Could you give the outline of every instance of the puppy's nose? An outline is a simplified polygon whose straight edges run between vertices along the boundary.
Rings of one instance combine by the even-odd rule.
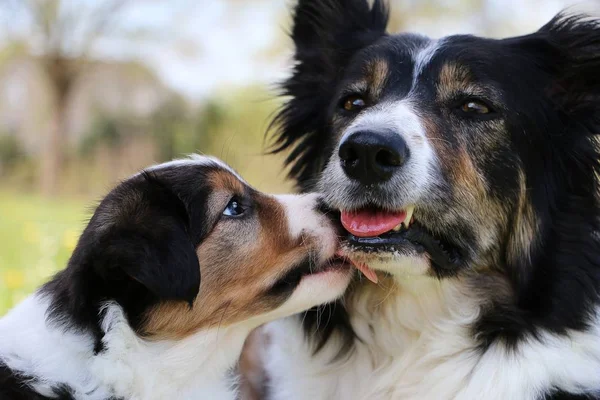
[[[392,132],[359,131],[351,134],[344,140],[339,149],[339,155],[342,167],[348,177],[357,180],[363,184],[369,184],[382,183],[390,179],[395,172],[400,169],[409,157],[409,151],[406,143],[399,134]]]

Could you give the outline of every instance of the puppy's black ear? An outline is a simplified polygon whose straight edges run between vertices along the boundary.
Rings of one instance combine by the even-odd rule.
[[[125,182],[103,201],[90,224],[94,225],[95,239],[93,254],[89,258],[99,276],[116,285],[126,285],[115,291],[117,296],[128,295],[127,291],[136,289],[135,282],[147,289],[151,295],[160,299],[182,300],[191,304],[198,294],[200,283],[200,269],[195,247],[190,236],[190,224],[186,207],[172,190],[150,174],[144,174],[132,182]],[[127,281],[133,284],[128,286]]]
[[[271,127],[277,127],[273,152],[291,150],[286,162],[291,168],[289,174],[291,178],[296,179],[302,189],[309,189],[312,181],[323,167],[330,149],[331,138],[327,128],[327,113],[338,83],[349,60],[357,51],[371,44],[385,34],[388,18],[387,8],[382,0],[375,0],[370,7],[368,0],[299,0],[294,13],[291,36],[295,45],[295,65],[292,76],[282,84],[282,94],[291,98],[282,108],[273,120]]]
[[[200,279],[200,269],[197,257],[191,242],[186,232],[176,225],[164,220],[157,221],[156,231],[150,234],[127,229],[119,229],[111,233],[103,247],[104,251],[103,257],[109,267],[118,269],[141,284],[160,299],[183,300],[191,304],[199,293]]]

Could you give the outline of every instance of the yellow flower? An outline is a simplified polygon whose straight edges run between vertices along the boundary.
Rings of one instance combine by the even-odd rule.
[[[15,269],[8,269],[2,273],[2,278],[7,289],[12,290],[17,289],[23,286],[25,281],[25,277],[22,271]]]

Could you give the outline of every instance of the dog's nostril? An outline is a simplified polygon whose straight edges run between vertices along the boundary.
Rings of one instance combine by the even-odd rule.
[[[387,149],[380,149],[376,154],[375,161],[382,166],[387,167],[397,167],[403,165],[403,159],[400,152],[394,152]]]
[[[400,169],[409,157],[409,151],[407,145],[402,136],[394,132],[386,132],[359,131],[353,133],[346,138],[340,146],[338,151],[341,166],[348,177],[358,181],[364,184],[382,183],[390,179],[396,171]]]
[[[345,143],[340,147],[339,154],[340,158],[344,163],[349,164],[357,163],[359,156],[357,152],[350,143]]]

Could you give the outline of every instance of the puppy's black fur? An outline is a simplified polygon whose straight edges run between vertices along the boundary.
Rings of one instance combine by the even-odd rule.
[[[146,172],[120,185],[103,200],[82,235],[66,269],[62,271],[41,290],[53,298],[49,318],[57,323],[75,325],[69,327],[94,332],[96,337],[96,351],[102,351],[102,331],[98,325],[101,318],[102,304],[110,300],[122,306],[133,329],[138,329],[144,317],[144,312],[160,300],[172,299],[185,301],[191,304],[198,293],[200,282],[200,271],[195,249],[205,232],[190,232],[190,212],[201,213],[203,208],[203,186],[199,185],[194,193],[179,192],[174,182],[198,178],[194,173],[202,173],[199,168],[186,177],[186,170],[179,170],[180,177],[173,181],[168,170],[160,171],[161,177],[154,172]],[[181,200],[183,196],[196,197],[193,210]]]
[[[215,167],[205,165],[183,168],[165,168],[143,172],[118,186],[103,199],[80,238],[66,269],[60,272],[40,290],[40,294],[52,299],[48,311],[48,321],[68,329],[92,333],[95,341],[95,354],[103,351],[101,322],[105,302],[116,302],[121,306],[130,325],[140,335],[144,335],[142,327],[146,311],[161,301],[173,300],[184,301],[191,305],[199,292],[200,280],[200,269],[195,249],[208,232],[205,224],[191,224],[190,221],[203,221],[210,187],[205,178]],[[0,399],[47,399],[31,389],[33,378],[17,374],[0,362]],[[72,400],[69,386],[55,386],[53,399]]]

